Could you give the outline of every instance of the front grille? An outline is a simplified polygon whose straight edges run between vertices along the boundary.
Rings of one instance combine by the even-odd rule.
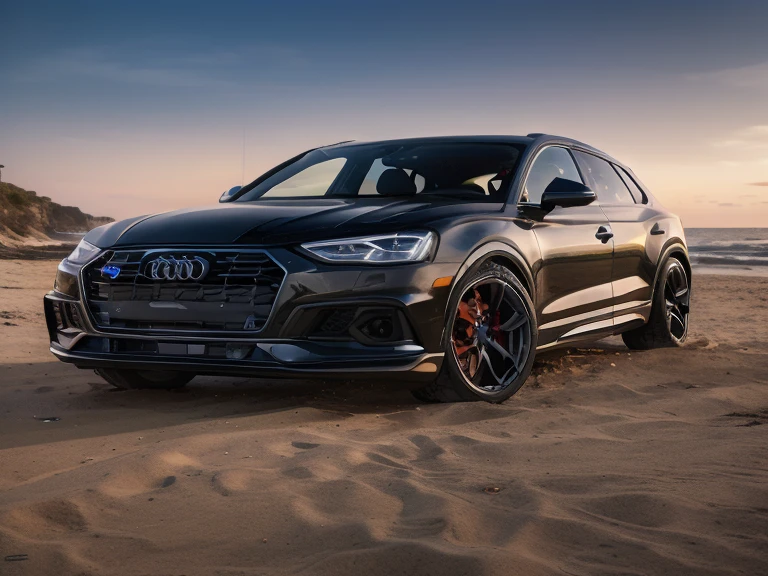
[[[220,250],[166,249],[162,250],[122,250],[108,251],[83,269],[83,282],[86,304],[96,326],[105,331],[122,331],[127,330],[180,332],[238,332],[244,335],[261,330],[270,314],[286,272],[264,251],[228,249]],[[174,262],[196,262],[195,268],[184,264],[175,269]]]

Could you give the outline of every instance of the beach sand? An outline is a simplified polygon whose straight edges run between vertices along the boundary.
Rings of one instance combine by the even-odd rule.
[[[49,353],[40,300],[52,283],[56,262],[0,261],[0,575],[94,575],[99,574],[158,575],[322,574],[345,575],[433,574],[437,575],[768,574],[768,278],[695,275],[690,341],[684,348],[630,353],[616,337],[582,348],[541,355],[525,388],[504,404],[423,405],[401,387],[377,384],[198,378],[183,392],[116,392],[93,374],[56,361]],[[3,559],[26,553],[26,560]]]

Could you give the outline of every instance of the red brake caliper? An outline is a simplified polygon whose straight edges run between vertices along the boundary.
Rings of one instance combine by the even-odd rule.
[[[502,346],[505,348],[507,347],[507,335],[500,330],[500,310],[496,310],[496,311],[492,320],[489,327],[489,331],[494,341],[498,342]]]
[[[459,358],[466,352],[474,347],[474,344],[462,345],[459,343],[474,340],[476,331],[475,323],[480,316],[488,309],[488,305],[483,302],[480,293],[474,289],[474,298],[470,298],[467,302],[461,301],[458,306],[457,317],[463,319],[469,324],[466,330],[466,339],[454,337],[454,345],[456,353]]]

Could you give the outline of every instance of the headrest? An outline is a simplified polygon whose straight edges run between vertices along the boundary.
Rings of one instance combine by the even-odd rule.
[[[381,195],[386,196],[406,196],[415,195],[417,190],[415,184],[404,170],[397,168],[389,168],[382,173],[379,178],[376,187],[377,192]]]

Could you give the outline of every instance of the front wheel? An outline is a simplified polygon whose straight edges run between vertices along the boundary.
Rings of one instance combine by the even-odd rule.
[[[462,281],[449,305],[451,312],[448,316],[444,337],[445,358],[440,374],[433,383],[414,392],[416,399],[429,402],[449,402],[482,400],[495,403],[504,402],[521,388],[531,371],[537,343],[537,327],[534,307],[530,297],[518,278],[507,269],[497,264],[488,263]]]
[[[679,346],[687,339],[690,298],[690,282],[685,268],[679,260],[673,257],[666,261],[661,271],[654,294],[651,313],[648,322],[641,327],[622,333],[623,342],[631,349],[644,350],[661,347]]]
[[[119,389],[125,390],[136,389],[171,389],[183,387],[194,378],[194,374],[170,371],[146,371],[119,369],[115,369],[99,368],[94,372],[110,384]]]

